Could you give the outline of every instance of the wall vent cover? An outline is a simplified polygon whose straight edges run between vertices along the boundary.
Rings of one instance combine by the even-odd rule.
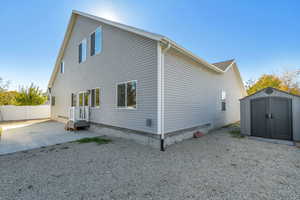
[[[271,94],[273,93],[273,89],[271,88],[267,88],[265,91],[265,93],[270,95]]]

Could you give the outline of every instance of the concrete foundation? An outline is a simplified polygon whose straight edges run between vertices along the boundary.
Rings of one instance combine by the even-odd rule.
[[[160,149],[160,135],[156,134],[137,131],[128,129],[110,126],[91,122],[89,130],[95,132],[96,132],[110,136],[123,138],[132,140],[140,144],[147,145],[148,145],[154,148]],[[200,131],[205,134],[207,134],[211,129],[212,128],[210,124],[204,124],[206,125],[199,126],[170,133],[165,134],[164,148],[165,147],[166,147],[184,140],[192,138],[194,133],[198,131]]]

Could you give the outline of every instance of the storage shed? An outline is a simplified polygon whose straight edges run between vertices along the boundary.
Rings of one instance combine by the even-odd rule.
[[[259,91],[255,93],[240,100],[241,133],[244,135],[248,135],[268,138],[289,140],[300,141],[300,96],[295,95],[273,88],[269,87]]]

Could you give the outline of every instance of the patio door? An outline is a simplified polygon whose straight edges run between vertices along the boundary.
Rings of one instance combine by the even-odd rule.
[[[78,102],[79,108],[79,120],[86,120],[87,118],[87,114],[89,113],[86,113],[86,109],[85,108],[89,106],[89,93],[85,92],[79,92],[78,96],[79,100]]]

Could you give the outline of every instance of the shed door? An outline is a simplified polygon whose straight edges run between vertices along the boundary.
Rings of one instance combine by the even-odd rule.
[[[269,124],[268,125],[269,122],[266,115],[268,112],[269,103],[268,98],[257,98],[259,99],[255,99],[251,100],[251,117],[252,131],[251,131],[253,136],[264,137],[271,137],[270,132],[268,128]]]
[[[291,101],[290,99],[282,98],[274,97],[276,98],[270,98],[270,105],[271,121],[270,119],[271,125],[271,136],[272,138],[281,139],[291,140],[292,138],[292,124]]]
[[[276,97],[268,97],[266,98],[260,98],[251,100],[251,121],[252,135],[254,136],[270,138],[292,140],[292,129],[291,100],[286,98]]]

